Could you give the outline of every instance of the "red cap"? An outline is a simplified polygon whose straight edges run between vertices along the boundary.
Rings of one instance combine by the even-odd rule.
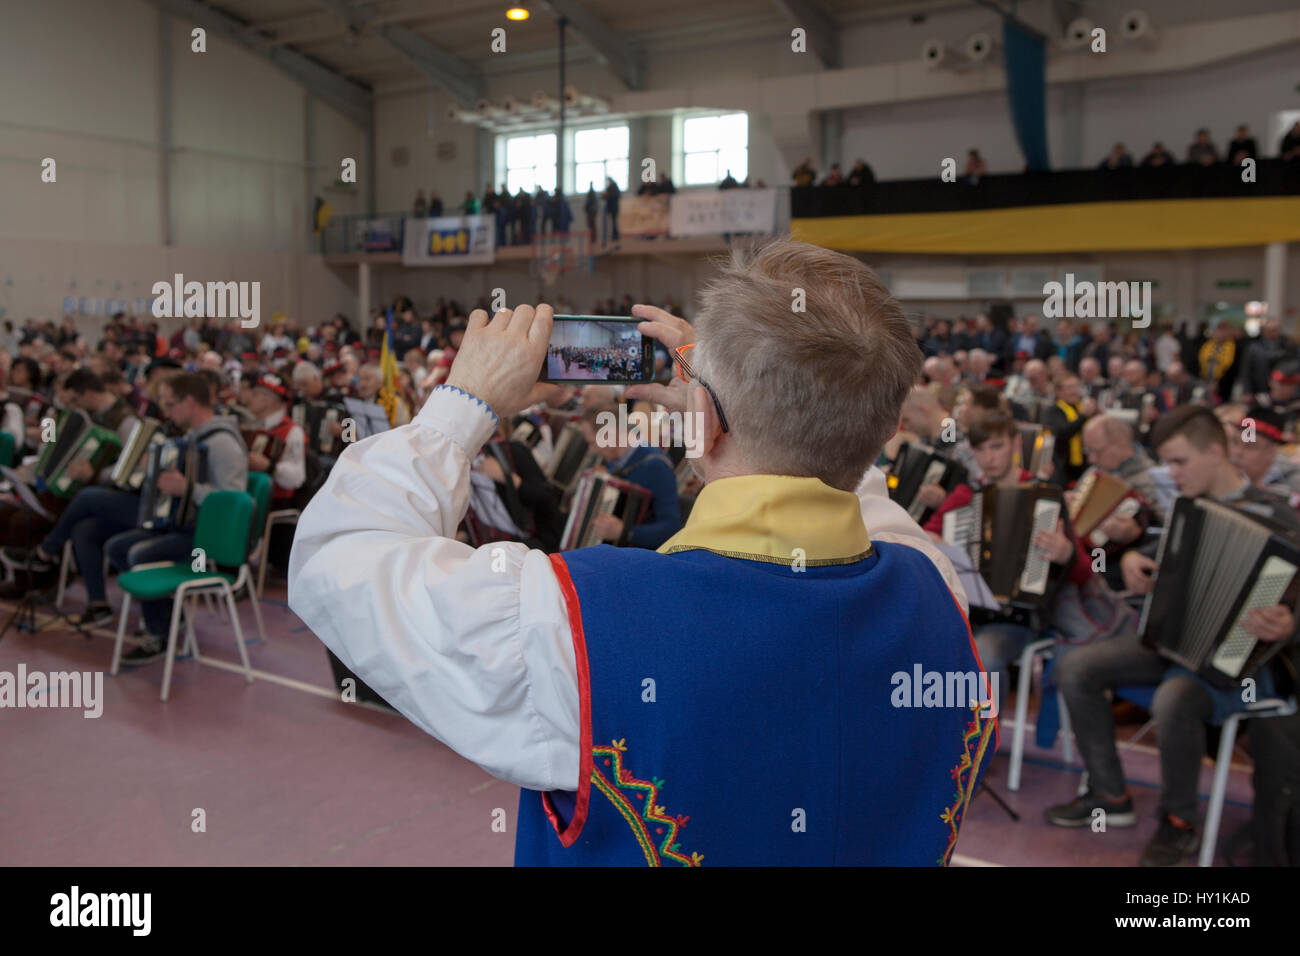
[[[246,351],[241,354],[241,360],[246,361],[256,361],[258,358],[258,353],[254,351]]]
[[[324,367],[323,374],[325,377],[329,377],[341,371],[346,371],[345,366],[340,362],[334,362]]]
[[[1278,443],[1285,443],[1285,437],[1281,429],[1269,422],[1260,419],[1247,416],[1238,423],[1239,427],[1246,428],[1249,422],[1253,424],[1255,433],[1269,438]]]
[[[255,387],[264,388],[276,394],[283,400],[288,400],[288,390],[283,380],[278,376],[270,373],[266,373],[258,377],[255,383]]]
[[[1274,370],[1271,374],[1271,378],[1275,381],[1285,384],[1295,384],[1300,383],[1300,374],[1285,375],[1280,368]]]
[[[1022,358],[1030,358],[1030,354],[1028,351],[1020,350],[1015,353],[1015,358],[1019,359]]]

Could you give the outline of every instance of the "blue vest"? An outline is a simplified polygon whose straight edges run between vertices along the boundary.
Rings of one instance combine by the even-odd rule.
[[[984,717],[978,700],[923,707],[921,675],[981,672],[965,616],[932,562],[914,548],[869,542],[865,554],[796,563],[771,556],[722,554],[696,546],[663,553],[598,546],[551,557],[568,605],[577,656],[583,733],[579,793],[522,791],[516,845],[516,865],[947,865],[991,746],[996,751],[996,721]],[[925,692],[931,704],[944,695]]]

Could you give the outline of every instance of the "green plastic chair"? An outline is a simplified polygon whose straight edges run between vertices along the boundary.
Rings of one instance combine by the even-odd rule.
[[[8,467],[12,467],[14,461],[15,445],[13,435],[7,432],[0,432],[0,466]]]
[[[191,562],[165,562],[138,566],[119,575],[118,582],[123,592],[123,601],[111,671],[115,676],[118,672],[132,596],[142,601],[174,597],[161,695],[161,700],[167,701],[173,669],[180,615],[188,598],[192,605],[195,595],[216,592],[225,597],[247,681],[252,682],[253,678],[234,598],[234,590],[242,584],[252,589],[252,574],[248,561],[252,538],[251,531],[255,508],[254,500],[247,492],[215,490],[205,497],[200,507],[193,546],[202,550],[206,559],[204,571],[194,571]],[[187,617],[186,646],[197,660],[201,659],[190,613]],[[239,568],[238,575],[207,569],[215,565]]]

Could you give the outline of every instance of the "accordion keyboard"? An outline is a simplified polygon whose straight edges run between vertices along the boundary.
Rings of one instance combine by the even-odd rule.
[[[1060,513],[1060,503],[1054,500],[1042,499],[1034,503],[1034,513],[1029,539],[1029,552],[1019,585],[1021,592],[1039,595],[1045,593],[1050,567],[1050,563],[1034,542],[1039,532],[1055,529]]]
[[[1252,609],[1271,607],[1277,605],[1291,582],[1297,570],[1296,566],[1277,556],[1270,556],[1264,563],[1229,633],[1214,654],[1211,662],[1213,667],[1234,678],[1240,675],[1255,646],[1257,639],[1244,629],[1244,620]]]
[[[946,462],[939,460],[931,462],[927,468],[921,486],[940,482],[946,469]],[[927,509],[927,505],[917,496],[908,509],[909,514],[913,519],[918,521]]]

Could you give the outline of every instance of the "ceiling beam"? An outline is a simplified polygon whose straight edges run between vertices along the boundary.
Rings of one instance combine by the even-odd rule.
[[[773,4],[789,22],[790,26],[803,28],[811,51],[817,56],[824,69],[837,69],[841,66],[840,39],[841,28],[834,18],[826,14],[807,0],[773,0]]]
[[[485,88],[481,73],[471,65],[452,55],[414,31],[398,23],[383,23],[372,26],[367,25],[377,14],[372,6],[351,6],[347,0],[316,0],[343,19],[348,29],[356,31],[369,30],[382,39],[413,66],[426,75],[432,83],[453,95],[463,107],[472,108],[484,94]]]
[[[606,66],[631,90],[641,90],[644,86],[644,66],[641,54],[629,40],[594,14],[579,0],[540,0],[540,5],[559,18],[566,19],[570,28],[593,50],[598,61]]]
[[[266,60],[361,128],[369,129],[373,113],[373,95],[370,89],[345,78],[327,66],[288,47],[282,46],[268,49],[249,36],[250,24],[209,6],[199,0],[150,0],[154,6],[170,14],[184,24],[196,25]]]

